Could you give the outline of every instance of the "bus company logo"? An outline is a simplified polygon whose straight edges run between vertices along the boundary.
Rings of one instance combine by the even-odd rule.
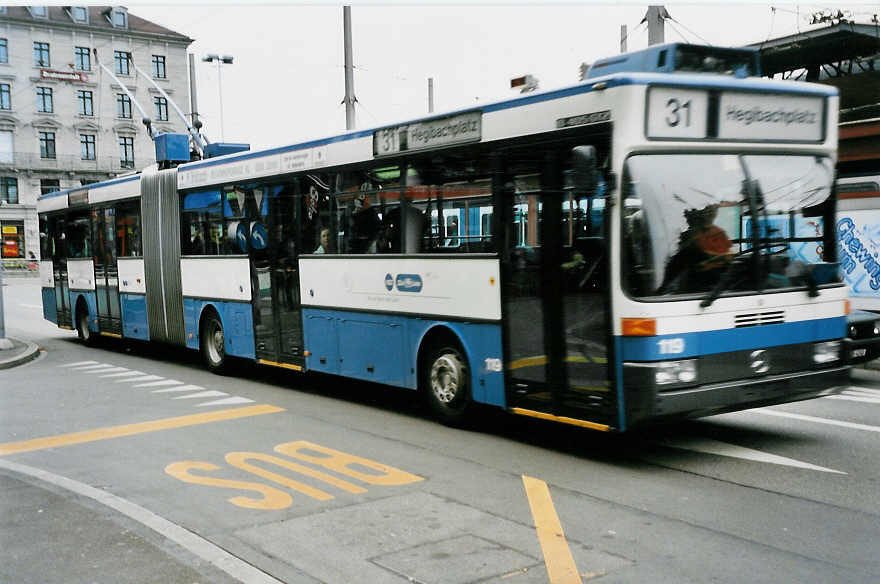
[[[398,274],[394,284],[399,292],[406,292],[417,293],[421,291],[423,284],[421,276],[414,274]]]
[[[393,277],[390,273],[385,275],[385,286],[388,291],[392,291],[392,290],[394,286],[394,279]]]

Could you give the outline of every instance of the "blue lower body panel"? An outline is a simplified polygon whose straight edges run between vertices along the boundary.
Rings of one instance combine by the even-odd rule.
[[[192,298],[184,298],[184,320],[186,343],[187,348],[200,349],[200,324],[203,313],[208,307],[212,307],[220,317],[224,333],[224,341],[226,354],[237,357],[255,359],[256,355],[255,350],[253,315],[252,307],[249,303],[237,302],[228,302],[213,300],[204,300]]]
[[[470,365],[472,396],[474,401],[505,407],[504,374],[499,369],[503,357],[500,325],[442,321],[424,318],[304,308],[303,315],[305,348],[307,352],[306,369],[412,389],[418,388],[418,358],[423,339],[437,326],[448,330],[458,338]]]
[[[142,340],[149,340],[149,329],[147,315],[146,296],[141,294],[120,294],[121,313],[123,326],[123,336],[127,338],[132,338]]]
[[[42,290],[42,298],[43,314],[45,319],[51,322],[58,324],[57,310],[55,290],[54,288],[44,288]]]

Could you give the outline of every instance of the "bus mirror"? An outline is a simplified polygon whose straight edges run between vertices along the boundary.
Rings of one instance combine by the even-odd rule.
[[[574,186],[576,191],[587,193],[592,195],[596,187],[597,180],[596,161],[597,157],[596,148],[593,146],[578,146],[572,149],[572,160],[574,179]]]

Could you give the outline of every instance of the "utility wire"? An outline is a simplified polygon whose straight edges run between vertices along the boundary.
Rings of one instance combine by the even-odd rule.
[[[708,45],[714,45],[702,37],[698,34],[691,30],[685,25],[669,15],[669,20],[673,21],[681,26],[691,34],[695,36],[703,42]]]

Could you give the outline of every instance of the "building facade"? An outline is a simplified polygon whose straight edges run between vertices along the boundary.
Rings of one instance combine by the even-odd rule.
[[[192,39],[135,16],[122,6],[0,6],[0,238],[0,257],[7,269],[26,268],[40,258],[36,201],[41,193],[87,184],[144,168],[155,162],[155,149],[137,104],[141,106],[157,132],[186,132],[185,126],[164,97],[144,75],[151,77],[182,110],[189,111],[187,48]],[[100,65],[107,66],[134,97],[134,104],[125,91]]]

